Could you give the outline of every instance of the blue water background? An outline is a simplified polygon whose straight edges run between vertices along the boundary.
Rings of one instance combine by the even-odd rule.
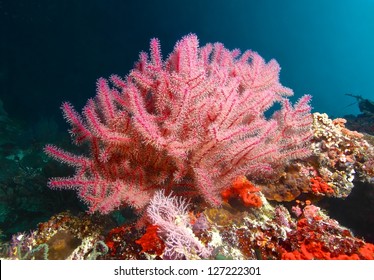
[[[368,0],[312,0],[260,0],[192,0],[186,1],[164,0],[156,1],[146,0],[140,1],[102,0],[78,1],[74,0],[54,1],[47,0],[33,1],[17,0],[0,1],[0,97],[10,116],[33,122],[43,117],[53,116],[62,123],[59,107],[63,101],[69,100],[80,109],[90,97],[94,96],[96,79],[114,74],[127,75],[141,50],[148,50],[150,37],[159,37],[162,47],[165,56],[171,51],[176,41],[190,32],[197,34],[202,45],[208,42],[222,42],[228,48],[252,49],[258,52],[267,60],[275,58],[282,67],[281,82],[295,91],[295,100],[304,94],[312,94],[314,111],[326,112],[333,117],[359,113],[357,105],[348,106],[356,100],[343,94],[350,93],[374,100],[374,80],[373,76],[374,54],[374,0]]]

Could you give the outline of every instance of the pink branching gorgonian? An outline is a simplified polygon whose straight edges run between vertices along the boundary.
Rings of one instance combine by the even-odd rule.
[[[97,81],[97,96],[87,102],[80,116],[69,102],[62,105],[65,117],[72,127],[70,131],[76,144],[88,143],[91,154],[77,156],[51,145],[46,146],[45,151],[51,156],[76,168],[75,176],[68,178],[52,178],[48,185],[53,188],[72,188],[77,190],[80,197],[88,204],[90,212],[107,213],[122,206],[129,205],[143,210],[157,189],[173,188],[186,184],[213,206],[219,206],[222,200],[220,193],[228,187],[235,178],[244,174],[251,180],[270,178],[281,171],[289,160],[310,156],[309,148],[311,117],[309,104],[310,96],[303,96],[293,107],[287,98],[293,94],[292,90],[281,85],[279,81],[280,67],[274,59],[267,63],[256,52],[246,51],[241,56],[239,50],[228,51],[221,43],[209,44],[199,48],[197,36],[192,34],[181,39],[167,59],[163,61],[158,39],[151,39],[150,55],[142,52],[134,69],[123,79],[115,75],[110,78],[111,86],[103,77]],[[268,118],[263,114],[275,103],[280,103],[282,108]]]

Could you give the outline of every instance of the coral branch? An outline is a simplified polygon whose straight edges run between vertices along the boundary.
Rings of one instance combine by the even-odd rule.
[[[68,102],[62,105],[65,117],[72,127],[71,134],[76,144],[87,143],[90,149],[90,156],[76,156],[50,145],[45,148],[47,154],[78,169],[74,177],[60,180],[52,179],[50,186],[71,188],[74,184],[79,196],[88,204],[90,212],[97,211],[104,213],[128,205],[142,210],[157,189],[168,189],[185,184],[193,187],[192,193],[199,195],[216,207],[222,203],[221,192],[229,188],[232,181],[238,176],[245,175],[253,182],[258,178],[270,180],[281,172],[289,161],[310,156],[309,144],[312,119],[309,103],[311,96],[303,96],[293,107],[287,98],[293,91],[279,83],[280,67],[274,59],[267,63],[260,55],[252,51],[247,51],[240,56],[239,50],[228,51],[221,43],[209,44],[200,48],[197,36],[190,34],[181,39],[166,60],[162,58],[160,44],[156,38],[151,40],[149,55],[142,51],[134,69],[123,79],[112,74],[110,82],[102,78],[97,81],[97,97],[88,100],[81,117]],[[282,108],[267,119],[265,112],[278,102]]]

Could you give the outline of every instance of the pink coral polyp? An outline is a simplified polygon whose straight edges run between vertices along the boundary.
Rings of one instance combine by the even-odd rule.
[[[308,144],[311,136],[310,127],[312,120],[308,103],[311,96],[303,96],[293,107],[287,98],[293,92],[279,83],[280,67],[274,59],[267,63],[256,52],[247,51],[242,54],[237,50],[230,51],[220,43],[210,44],[200,47],[196,35],[188,35],[181,39],[166,60],[162,58],[158,39],[151,39],[150,55],[142,52],[136,66],[126,78],[111,76],[111,87],[106,79],[98,79],[96,97],[88,101],[81,116],[68,102],[62,105],[65,117],[72,127],[70,131],[76,144],[88,143],[91,153],[86,156],[77,156],[50,145],[45,148],[48,154],[76,168],[76,175],[70,178],[52,178],[49,185],[54,188],[76,188],[79,196],[88,204],[90,212],[107,213],[126,204],[142,210],[157,189],[185,187],[192,188],[192,193],[199,195],[215,207],[222,203],[220,195],[237,176],[247,175],[249,179],[270,178],[281,171],[288,161],[310,155]],[[277,101],[283,107],[268,119],[263,114]]]

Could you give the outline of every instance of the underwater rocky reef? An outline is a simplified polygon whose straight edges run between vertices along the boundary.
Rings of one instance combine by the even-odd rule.
[[[5,110],[0,110],[3,133],[9,136],[0,146],[4,157],[2,165],[12,169],[12,176],[4,172],[0,182],[3,204],[0,226],[4,234],[1,245],[1,258],[18,259],[227,259],[237,260],[250,259],[321,259],[374,259],[374,220],[371,214],[374,206],[374,143],[372,134],[351,129],[345,118],[330,119],[326,113],[311,112],[310,95],[304,95],[293,105],[288,98],[294,93],[279,83],[280,67],[275,60],[266,62],[257,52],[226,49],[221,42],[200,47],[196,35],[190,34],[181,39],[166,60],[162,58],[159,40],[151,39],[150,54],[142,52],[133,70],[125,77],[111,76],[109,80],[99,78],[96,98],[89,99],[81,114],[67,101],[61,107],[69,125],[74,147],[64,138],[56,136],[57,131],[52,122],[45,121],[40,129],[34,129],[35,148],[20,144],[17,127],[6,115]],[[22,220],[16,213],[40,217],[37,228],[11,233],[9,226],[16,227]],[[55,131],[45,137],[39,131]],[[280,109],[273,110],[274,104],[280,104]]]

